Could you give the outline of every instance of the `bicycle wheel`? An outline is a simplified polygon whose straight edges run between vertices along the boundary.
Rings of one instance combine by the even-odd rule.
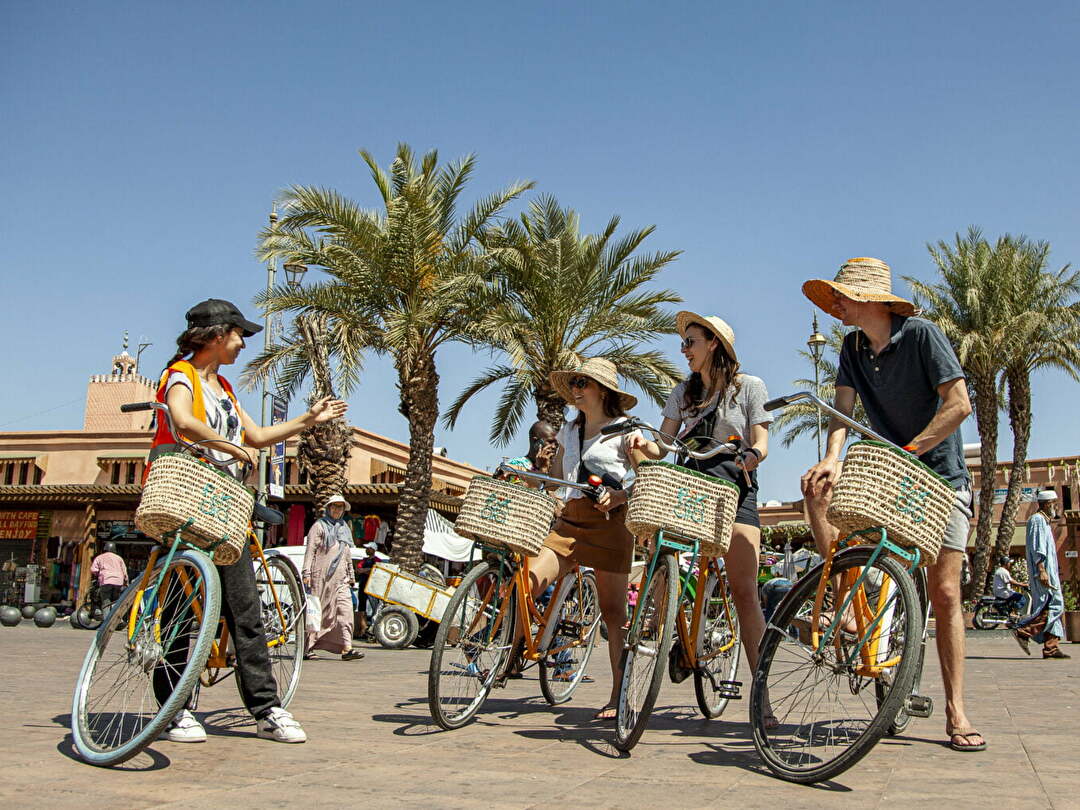
[[[432,650],[428,682],[428,701],[432,716],[438,725],[447,730],[458,728],[470,722],[485,700],[509,656],[511,632],[514,623],[512,598],[500,600],[496,581],[487,562],[480,562],[469,571],[455,591],[442,617]]]
[[[695,689],[698,705],[705,718],[712,719],[721,715],[728,704],[730,691],[716,688],[720,683],[735,681],[741,652],[738,617],[735,611],[726,575],[722,571],[719,578],[714,570],[707,579],[699,606],[700,615],[698,636],[696,640],[696,654],[699,664],[695,672]]]
[[[72,729],[75,747],[84,760],[99,767],[118,764],[134,756],[153,741],[187,701],[208,656],[218,624],[221,594],[218,573],[208,557],[200,552],[186,551],[174,555],[156,596],[139,592],[139,583],[132,583],[114,604],[90,646],[79,674],[72,704]],[[155,695],[155,679],[173,684],[170,696],[160,704]],[[143,613],[139,634],[129,640],[129,618],[134,611]],[[162,568],[159,564],[151,575],[152,589]],[[156,606],[152,614],[149,609],[151,602]]]
[[[305,618],[304,601],[301,589],[292,566],[284,559],[275,555],[266,558],[266,567],[258,565],[255,575],[272,672],[277,686],[277,693],[282,708],[287,708],[293,697],[300,679],[305,643]]]
[[[925,569],[920,569],[916,572],[915,581],[916,592],[921,608],[921,623],[922,627],[919,638],[918,661],[911,688],[911,693],[918,694],[921,683],[921,677],[925,659],[926,633],[926,622],[929,616],[929,602]],[[886,732],[890,736],[896,736],[903,733],[911,722],[912,716],[907,712],[906,697],[893,720],[889,725]],[[875,685],[876,698],[880,709],[888,695],[887,683],[878,681]]]
[[[549,704],[558,705],[569,701],[585,674],[594,644],[599,620],[598,595],[595,577],[590,573],[583,574],[579,580],[572,572],[567,576],[575,576],[569,588],[560,588],[561,596],[560,603],[553,608],[552,614],[555,627],[547,646],[548,650],[579,642],[578,646],[569,647],[550,657],[545,656],[540,662],[539,674],[542,694]]]
[[[818,652],[810,644],[810,619],[823,566],[819,565],[800,580],[778,607],[761,640],[759,663],[752,682],[750,714],[756,748],[768,767],[783,779],[801,784],[829,780],[849,768],[869,752],[886,731],[910,691],[918,661],[917,647],[921,626],[920,608],[911,577],[898,561],[883,554],[874,561],[861,588],[873,614],[891,610],[892,622],[881,621],[886,629],[877,634],[884,653],[879,650],[877,663],[886,663],[886,653],[901,657],[882,674],[888,673],[884,697],[880,704],[875,693],[879,678],[859,673],[861,662],[857,637],[842,633]],[[845,594],[833,591],[843,574],[867,567],[873,548],[861,547],[842,552],[835,557],[826,587],[826,607],[841,604]],[[766,694],[777,721],[776,728],[764,728]],[[893,648],[891,635],[901,631],[900,648]],[[893,585],[879,602],[884,582]]]
[[[615,747],[628,752],[637,743],[645,729],[667,669],[667,664],[673,640],[679,583],[678,571],[674,556],[664,552],[657,564],[646,593],[640,594],[636,618],[628,636],[621,663],[622,672],[616,718]]]

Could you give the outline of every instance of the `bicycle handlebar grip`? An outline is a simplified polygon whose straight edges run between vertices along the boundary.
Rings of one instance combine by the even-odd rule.
[[[127,413],[141,411],[152,410],[154,403],[148,402],[142,402],[138,403],[131,403],[120,405],[120,411]]]
[[[771,411],[785,406],[789,404],[787,396],[781,396],[768,401],[763,406],[764,410]]]
[[[600,429],[600,434],[607,436],[629,431],[633,427],[631,422],[624,422],[605,426]]]

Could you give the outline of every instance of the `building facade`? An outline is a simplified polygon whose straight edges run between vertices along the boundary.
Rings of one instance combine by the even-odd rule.
[[[125,352],[113,358],[111,373],[89,378],[82,429],[73,430],[0,432],[0,604],[75,602],[89,584],[89,564],[105,541],[115,541],[132,577],[144,567],[154,542],[139,532],[132,523],[151,439],[151,412],[120,413],[121,404],[154,400],[157,382],[137,373],[134,359]],[[353,532],[357,540],[374,540],[388,547],[409,455],[408,445],[353,426],[353,446],[344,496],[352,503]],[[286,524],[268,529],[266,544],[300,543],[315,516],[306,479],[297,462],[295,439],[286,444],[284,471],[284,498],[269,503],[286,514]],[[456,515],[469,480],[484,471],[438,454],[433,460],[431,507],[448,516]]]

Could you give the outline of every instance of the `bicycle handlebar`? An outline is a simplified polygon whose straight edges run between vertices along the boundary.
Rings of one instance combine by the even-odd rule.
[[[495,470],[508,475],[526,478],[539,482],[552,485],[577,489],[582,491],[591,496],[599,495],[603,488],[602,483],[583,483],[557,478],[533,471],[524,470],[502,461]],[[601,480],[596,476],[590,476],[594,479]]]
[[[601,435],[609,436],[628,433],[636,429],[647,431],[652,434],[658,445],[667,452],[675,454],[685,454],[690,458],[701,460],[710,459],[722,453],[738,454],[742,447],[742,437],[729,437],[729,441],[725,443],[719,443],[714,447],[705,451],[693,451],[683,442],[676,437],[665,433],[645,422],[635,417],[631,417],[623,422],[606,426],[600,430]],[[670,445],[667,440],[674,443]]]
[[[155,402],[124,403],[119,410],[126,413],[153,410],[164,416],[170,433],[176,443],[197,455],[202,459],[224,470],[235,464],[242,464],[243,475],[241,479],[246,479],[254,467],[250,462],[235,458],[224,460],[215,459],[207,454],[205,445],[212,443],[225,444],[235,447],[240,446],[223,439],[208,439],[189,442],[183,439],[175,428],[168,405],[163,403]]]
[[[821,411],[825,412],[850,429],[867,438],[884,443],[895,448],[908,451],[866,426],[839,411],[819,398],[809,391],[804,391],[771,399],[764,406],[765,411],[772,411],[795,403],[802,400],[808,400]]]

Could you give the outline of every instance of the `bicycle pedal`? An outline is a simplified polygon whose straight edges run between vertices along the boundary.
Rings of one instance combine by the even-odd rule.
[[[926,718],[930,717],[933,711],[933,701],[931,697],[914,694],[907,697],[905,704],[905,712],[910,715],[915,717]]]
[[[742,699],[741,690],[742,682],[734,681],[718,681],[714,683],[714,691],[725,699],[734,700]]]

